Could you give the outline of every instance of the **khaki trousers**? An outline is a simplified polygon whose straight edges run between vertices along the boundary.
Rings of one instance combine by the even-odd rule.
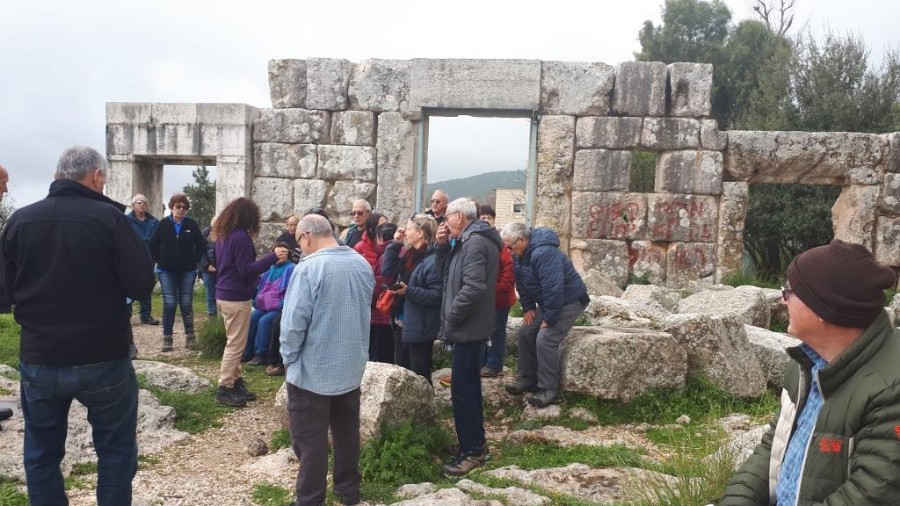
[[[249,325],[252,306],[250,301],[229,301],[217,300],[217,304],[224,321],[227,340],[221,363],[218,385],[229,388],[233,387],[236,380],[242,377],[241,358],[244,352],[249,329]]]

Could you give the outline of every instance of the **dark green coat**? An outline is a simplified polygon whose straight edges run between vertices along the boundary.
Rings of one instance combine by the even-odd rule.
[[[857,341],[820,371],[819,378],[824,402],[811,438],[802,474],[798,500],[799,505],[857,506],[900,505],[900,332],[893,328],[886,312],[882,312]],[[795,428],[796,416],[807,396],[810,383],[811,362],[799,348],[792,348],[787,351],[796,362],[786,371],[781,410],[773,425],[753,454],[732,479],[726,490],[720,506],[774,505],[773,492],[789,436]]]

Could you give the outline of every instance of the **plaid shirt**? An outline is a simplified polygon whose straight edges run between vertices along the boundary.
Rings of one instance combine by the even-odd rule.
[[[797,503],[801,477],[808,447],[818,416],[824,401],[819,390],[818,377],[818,372],[828,364],[822,357],[806,344],[802,344],[801,349],[813,362],[811,373],[812,378],[808,396],[797,421],[796,428],[789,442],[776,487],[777,504],[791,506]]]

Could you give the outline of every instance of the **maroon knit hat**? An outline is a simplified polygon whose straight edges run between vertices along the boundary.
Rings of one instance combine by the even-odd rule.
[[[867,328],[883,309],[885,301],[883,291],[895,286],[897,277],[892,268],[877,262],[871,252],[862,245],[848,243],[837,239],[829,244],[811,249],[797,256],[788,267],[787,276],[791,289],[810,309],[827,322],[844,327]]]

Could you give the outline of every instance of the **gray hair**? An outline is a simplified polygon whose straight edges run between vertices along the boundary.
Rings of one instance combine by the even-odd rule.
[[[76,145],[65,150],[60,157],[57,164],[57,168],[54,177],[56,179],[67,179],[76,181],[80,181],[96,170],[100,170],[105,177],[108,172],[106,159],[98,152],[92,148],[85,146]]]
[[[142,194],[139,193],[134,195],[131,201],[133,205],[136,201],[141,200],[146,201],[144,202],[149,202],[147,198],[147,197]]]
[[[514,221],[505,225],[500,232],[501,238],[505,241],[513,242],[522,239],[526,239],[530,241],[531,230],[523,221]]]
[[[326,218],[316,214],[310,214],[303,217],[299,222],[297,228],[297,234],[308,234],[313,237],[332,237],[333,231],[331,224]]]
[[[473,221],[477,219],[477,206],[473,200],[466,198],[458,198],[448,204],[446,214],[451,214],[461,212],[466,219],[470,221]]]
[[[366,211],[371,212],[372,210],[372,206],[367,200],[363,199],[358,199],[353,202],[354,206],[358,204],[362,204]]]

